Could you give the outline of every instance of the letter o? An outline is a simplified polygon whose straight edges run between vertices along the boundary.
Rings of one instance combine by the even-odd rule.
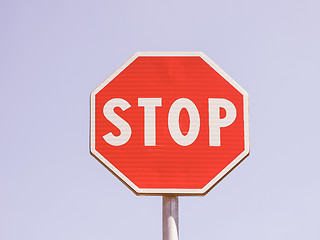
[[[196,139],[199,133],[200,127],[200,118],[198,110],[195,104],[190,100],[186,98],[182,98],[178,99],[171,105],[168,116],[168,126],[171,136],[176,143],[182,146],[187,146],[193,143]],[[190,122],[189,129],[188,133],[185,135],[182,134],[179,123],[179,119],[180,113],[184,107],[187,111],[189,115]]]

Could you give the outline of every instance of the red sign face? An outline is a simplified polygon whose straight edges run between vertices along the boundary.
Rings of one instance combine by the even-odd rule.
[[[207,192],[249,154],[249,138],[248,95],[243,89],[203,53],[193,52],[138,52],[91,93],[91,153],[121,180],[137,194],[158,194],[201,195]]]

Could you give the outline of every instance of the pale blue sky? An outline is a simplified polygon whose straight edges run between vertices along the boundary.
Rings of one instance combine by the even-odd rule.
[[[180,197],[180,240],[198,239],[295,240],[320,240],[320,173],[319,143],[320,127],[319,101],[320,5],[318,1],[98,1],[14,1],[2,1],[0,3],[0,107],[1,111],[0,138],[1,161],[0,174],[0,239],[8,240],[131,239],[161,239],[161,197],[137,197],[89,154],[89,93],[137,51],[203,51],[249,93],[251,155],[220,183],[206,197]]]

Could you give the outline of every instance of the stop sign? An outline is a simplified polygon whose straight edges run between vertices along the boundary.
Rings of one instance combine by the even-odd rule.
[[[92,154],[133,191],[137,194],[155,195],[159,194],[202,195],[206,193],[249,154],[249,132],[248,95],[245,90],[241,87],[203,53],[197,52],[140,52],[135,54],[92,92],[91,97],[91,132],[90,149]]]

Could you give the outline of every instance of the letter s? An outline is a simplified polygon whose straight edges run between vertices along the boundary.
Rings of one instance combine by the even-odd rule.
[[[132,131],[130,125],[118,115],[114,112],[114,107],[119,107],[124,111],[132,106],[125,100],[120,98],[115,98],[110,100],[104,105],[103,112],[105,117],[120,130],[120,134],[119,136],[115,136],[111,133],[109,133],[103,136],[104,140],[109,144],[115,146],[119,146],[124,144],[130,139]]]

